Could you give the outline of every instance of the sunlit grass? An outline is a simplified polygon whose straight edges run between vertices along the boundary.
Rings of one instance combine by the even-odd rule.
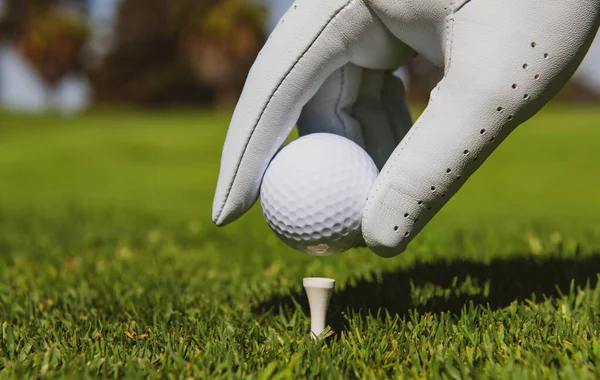
[[[271,234],[257,207],[233,225],[218,230],[210,220],[210,209],[229,115],[191,112],[144,113],[131,111],[97,112],[73,118],[0,115],[0,377],[48,376],[202,377],[340,377],[379,378],[403,374],[412,377],[590,377],[600,376],[600,292],[597,275],[600,262],[600,179],[596,165],[600,162],[600,110],[549,108],[517,130],[399,258],[382,259],[362,248],[329,258],[312,258],[288,249]],[[328,321],[333,329],[325,342],[315,343],[309,337],[308,310],[300,284],[304,276],[329,276],[338,280]]]

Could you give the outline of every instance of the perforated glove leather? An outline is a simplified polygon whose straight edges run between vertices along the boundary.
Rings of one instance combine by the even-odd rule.
[[[256,59],[234,112],[223,150],[220,173],[213,205],[213,221],[220,226],[232,222],[248,210],[256,201],[263,175],[270,161],[297,123],[300,133],[327,132],[339,134],[351,139],[367,150],[381,170],[367,202],[362,223],[363,235],[368,246],[379,255],[389,257],[398,255],[492,152],[515,128],[539,111],[573,75],[596,35],[600,20],[600,0],[298,0],[282,18]],[[405,104],[403,83],[391,73],[417,54],[444,68],[444,76],[432,93],[429,105],[414,125]]]

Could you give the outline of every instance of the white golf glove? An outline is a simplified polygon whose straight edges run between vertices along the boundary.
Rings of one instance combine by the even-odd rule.
[[[213,206],[213,221],[220,226],[236,220],[256,202],[263,175],[269,163],[297,122],[301,133],[330,132],[346,136],[365,148],[382,170],[367,201],[362,224],[363,236],[368,246],[380,256],[391,257],[403,252],[407,245],[511,131],[540,110],[574,73],[592,42],[600,23],[600,0],[298,0],[280,21],[253,65],[233,116],[224,147],[219,178]],[[413,126],[405,102],[402,82],[392,76],[391,71],[406,63],[416,53],[445,68],[445,76],[432,93],[427,109]]]

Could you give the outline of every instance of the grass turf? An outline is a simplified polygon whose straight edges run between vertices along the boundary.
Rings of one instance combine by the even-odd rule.
[[[257,207],[235,224],[218,230],[210,220],[211,201],[228,114],[95,112],[73,118],[0,115],[0,377],[234,377],[279,378],[300,377],[379,378],[383,377],[584,378],[600,376],[600,287],[597,282],[600,263],[600,178],[597,173],[600,110],[548,108],[514,133],[400,257],[382,260],[363,248],[330,258],[314,258],[289,250],[271,234]],[[311,342],[307,306],[300,282],[304,276],[329,276],[338,280],[328,321],[332,328],[324,342]]]

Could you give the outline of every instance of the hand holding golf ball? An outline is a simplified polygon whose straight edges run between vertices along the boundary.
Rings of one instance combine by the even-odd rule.
[[[535,114],[561,89],[578,67],[598,30],[600,19],[600,0],[542,2],[515,0],[498,1],[442,0],[420,1],[412,0],[298,0],[290,9],[269,38],[252,68],[233,116],[223,151],[221,170],[213,206],[213,219],[217,225],[225,225],[245,213],[256,201],[266,172],[263,206],[271,227],[291,245],[302,239],[302,250],[326,244],[325,254],[344,249],[346,238],[324,240],[326,227],[317,225],[317,204],[309,206],[311,222],[294,225],[286,210],[264,201],[284,190],[287,203],[314,201],[305,198],[300,188],[277,188],[268,171],[286,174],[284,169],[277,169],[278,158],[266,169],[297,122],[301,136],[322,132],[339,135],[354,142],[368,153],[380,171],[366,198],[361,223],[362,235],[367,245],[380,256],[390,257],[402,252],[407,245],[506,137],[519,125]],[[391,72],[409,61],[417,53],[445,69],[444,76],[432,93],[428,107],[413,125],[405,103],[403,85]],[[327,197],[334,194],[348,206],[354,201],[345,198],[344,190],[327,189]],[[355,232],[351,215],[347,237]],[[349,199],[356,195],[348,189]]]
[[[298,250],[317,256],[327,256],[342,252],[358,245],[364,244],[361,232],[361,223],[365,204],[371,188],[377,176],[378,171],[372,159],[362,148],[352,141],[338,135],[322,133],[316,133],[299,138],[282,149],[271,162],[264,176],[260,194],[263,213],[272,230],[288,245]]]

